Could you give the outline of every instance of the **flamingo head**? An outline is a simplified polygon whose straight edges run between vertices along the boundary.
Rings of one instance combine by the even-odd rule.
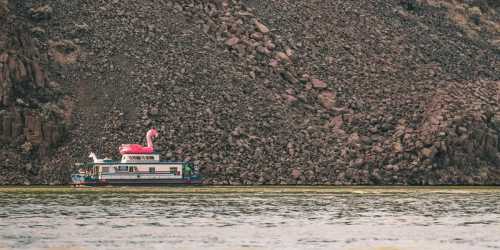
[[[158,137],[158,131],[154,128],[153,128],[149,130],[147,134],[149,136],[151,136],[151,138],[155,138]]]

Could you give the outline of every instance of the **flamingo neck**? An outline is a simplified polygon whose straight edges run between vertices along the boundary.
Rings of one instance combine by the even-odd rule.
[[[146,140],[147,138],[147,147],[153,148],[153,146],[152,137],[150,133],[147,133]]]

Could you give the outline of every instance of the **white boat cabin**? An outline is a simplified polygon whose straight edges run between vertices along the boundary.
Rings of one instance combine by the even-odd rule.
[[[161,162],[159,158],[159,154],[124,154],[120,162],[106,161],[96,164],[96,169],[101,180],[118,179],[162,179],[166,178],[173,179],[179,179],[183,178],[183,163],[175,162]]]

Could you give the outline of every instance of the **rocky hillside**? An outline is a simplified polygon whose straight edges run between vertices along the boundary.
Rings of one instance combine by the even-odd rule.
[[[122,143],[144,143],[144,132],[155,126],[161,134],[156,143],[164,159],[193,161],[200,166],[208,184],[500,184],[500,7],[496,1],[414,0],[355,1],[223,0],[201,1],[163,0],[141,1],[122,0],[66,1],[44,0],[0,0],[1,27],[0,32],[0,183],[67,183],[72,162],[85,160],[90,150],[101,156],[118,156],[117,148]]]

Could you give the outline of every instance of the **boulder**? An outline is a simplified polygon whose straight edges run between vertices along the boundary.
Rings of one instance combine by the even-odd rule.
[[[276,54],[276,58],[282,61],[288,62],[292,61],[291,60],[288,55],[283,52],[277,52]]]
[[[265,47],[263,46],[258,46],[256,49],[257,52],[261,54],[268,55],[272,54],[271,53],[271,51]]]
[[[63,40],[61,41],[49,41],[49,54],[52,58],[55,61],[60,64],[71,64],[75,63],[78,59],[80,55],[80,47],[73,42],[69,40]]]
[[[431,158],[433,157],[435,153],[435,148],[433,147],[429,147],[431,148],[423,148],[421,151],[422,155],[427,158]]]
[[[495,115],[494,115],[491,120],[491,125],[492,123],[493,127],[497,129],[497,131],[500,131],[500,113]],[[500,99],[500,87],[499,89],[499,101]]]
[[[32,19],[38,21],[50,19],[51,16],[53,11],[51,7],[49,5],[45,4],[41,5],[37,5],[30,8],[29,12]]]
[[[257,20],[255,20],[255,24],[258,31],[262,33],[268,33],[270,30],[263,24]]]
[[[285,94],[284,96],[287,102],[289,103],[293,103],[297,101],[298,100],[297,97],[296,97],[293,95],[289,94]]]
[[[329,124],[329,125],[335,129],[341,129],[343,125],[344,122],[342,117],[343,116],[339,115],[337,116],[336,116],[330,119]]]
[[[311,81],[312,87],[318,89],[323,89],[327,88],[327,86],[326,82],[323,81],[315,78],[314,77]]]
[[[258,32],[255,32],[251,34],[250,37],[255,40],[257,41],[261,41],[263,38],[264,37],[262,33]]]
[[[227,39],[225,43],[226,45],[231,46],[231,47],[236,45],[241,40],[237,37],[232,37],[228,39]]]
[[[332,110],[334,107],[336,103],[336,96],[334,92],[330,91],[323,91],[318,95],[318,99],[320,103],[325,109]]]
[[[281,76],[287,81],[292,84],[298,84],[299,82],[299,80],[293,75],[289,72],[287,71],[283,71],[285,72],[281,72]]]
[[[393,144],[392,149],[393,147],[393,152],[395,153],[399,153],[403,152],[403,147],[401,143],[397,142]]]
[[[8,1],[9,0],[0,0],[0,18],[2,18],[8,15],[9,14]]]

